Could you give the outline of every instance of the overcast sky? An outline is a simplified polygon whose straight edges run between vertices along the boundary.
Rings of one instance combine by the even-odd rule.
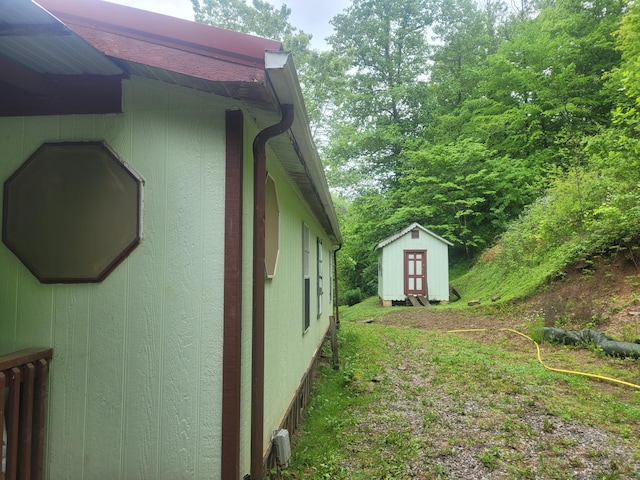
[[[321,49],[325,48],[324,38],[332,34],[332,28],[329,22],[337,13],[341,12],[350,5],[350,0],[270,0],[271,3],[278,7],[285,3],[292,11],[290,21],[292,25],[305,32],[313,35],[312,44],[314,48]],[[193,20],[193,13],[191,0],[108,0],[113,2],[180,18]]]

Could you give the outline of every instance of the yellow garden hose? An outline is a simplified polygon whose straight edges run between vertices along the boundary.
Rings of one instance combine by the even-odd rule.
[[[507,331],[521,336],[528,339],[535,344],[539,363],[546,369],[550,371],[569,374],[584,376],[605,381],[616,383],[640,390],[640,385],[639,385],[616,379],[599,375],[582,372],[555,368],[549,366],[544,363],[541,357],[541,351],[538,343],[529,336],[516,330],[509,328],[499,328],[498,331]],[[488,331],[490,329],[482,328],[476,329],[468,329],[450,330],[446,333],[453,333],[476,332]]]

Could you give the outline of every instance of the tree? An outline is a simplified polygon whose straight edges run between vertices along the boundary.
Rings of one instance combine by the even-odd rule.
[[[487,99],[475,113],[477,121],[469,125],[469,130],[483,132],[491,148],[512,156],[535,158],[538,168],[545,169],[552,165],[572,166],[582,158],[580,137],[595,133],[600,126],[608,124],[612,101],[604,88],[602,75],[616,65],[619,60],[612,38],[622,11],[622,2],[618,0],[601,0],[586,3],[579,0],[557,0],[543,4],[538,17],[515,21],[510,40],[503,43],[496,53],[488,59],[489,68],[485,73],[481,90],[482,97]]]
[[[589,140],[587,150],[589,165],[592,172],[598,172],[598,185],[591,190],[601,192],[585,221],[585,228],[593,236],[623,245],[632,245],[640,240],[640,235],[637,227],[640,223],[640,43],[640,4],[632,3],[624,16],[616,33],[617,48],[621,55],[621,63],[606,76],[608,89],[616,103],[612,113],[613,124]]]
[[[394,233],[393,226],[384,220],[390,217],[391,207],[387,199],[383,198],[374,190],[364,192],[353,200],[349,200],[345,207],[339,214],[340,226],[344,241],[344,246],[339,255],[344,258],[342,264],[344,269],[339,271],[339,277],[344,284],[340,287],[345,294],[349,290],[359,289],[364,296],[370,296],[375,294],[377,290],[377,255],[373,248],[379,241]]]
[[[336,56],[346,58],[347,68],[343,88],[335,93],[335,109],[331,121],[331,138],[327,152],[334,182],[339,182],[339,174],[345,174],[348,182],[341,182],[347,191],[355,187],[378,188],[393,183],[400,166],[400,153],[404,144],[418,133],[423,113],[420,90],[426,80],[428,47],[426,37],[432,17],[431,6],[427,0],[408,0],[401,2],[394,0],[354,0],[352,6],[331,20],[336,33],[328,39]],[[352,183],[353,174],[362,182]]]
[[[467,257],[471,258],[505,228],[510,218],[515,218],[535,196],[535,191],[527,180],[527,169],[517,160],[498,157],[483,144],[469,139],[450,144],[425,146],[409,154],[409,159],[398,189],[393,192],[394,203],[401,213],[400,204],[413,215],[412,221],[418,221],[453,242],[456,246],[452,254],[453,258],[459,250]]]
[[[446,111],[458,107],[466,100],[473,97],[477,92],[482,73],[481,68],[488,56],[495,53],[499,43],[497,32],[498,21],[503,17],[506,9],[500,2],[487,2],[482,10],[473,0],[455,0],[438,3],[433,28],[439,42],[433,49],[430,82],[437,97],[438,104]]]
[[[290,24],[291,9],[284,4],[277,8],[265,0],[252,0],[251,6],[243,0],[192,0],[196,21],[223,28],[276,40],[282,42],[284,49],[292,52],[303,93],[312,131],[316,137],[322,140],[326,130],[324,118],[333,107],[332,95],[336,88],[333,84],[339,83],[343,76],[342,61],[330,52],[319,52],[311,48],[310,43],[312,36]]]
[[[614,121],[617,126],[624,126],[629,134],[638,139],[640,132],[640,5],[636,2],[630,5],[628,11],[620,23],[620,27],[616,33],[617,49],[621,55],[621,63],[619,67],[613,69],[609,77],[610,91],[615,97],[617,104],[614,114]]]
[[[248,5],[244,0],[192,0],[196,21],[227,29],[251,34],[281,41],[292,40],[299,31],[288,22],[292,10],[284,4],[278,9],[265,0],[252,0],[252,5]]]

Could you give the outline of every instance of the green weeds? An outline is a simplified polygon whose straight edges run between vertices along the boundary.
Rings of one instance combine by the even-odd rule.
[[[387,312],[370,301],[361,306],[349,307],[350,316],[343,316],[339,333],[341,368],[337,371],[322,365],[301,432],[293,437],[291,466],[279,478],[316,480],[325,479],[338,480],[472,478],[455,469],[467,462],[475,462],[475,468],[489,478],[538,479],[570,479],[575,471],[597,464],[599,478],[637,478],[640,453],[636,445],[640,427],[640,396],[621,387],[607,387],[591,379],[546,371],[536,362],[534,350],[504,342],[480,343],[471,336],[355,322],[364,318],[378,318]],[[556,364],[572,364],[574,351],[560,347],[553,350],[551,360]],[[582,437],[593,432],[609,440],[590,449]],[[606,367],[612,375],[625,375],[626,370],[617,368],[615,360]],[[611,451],[612,445],[624,449],[624,455]],[[531,328],[539,328],[540,321],[533,321]]]

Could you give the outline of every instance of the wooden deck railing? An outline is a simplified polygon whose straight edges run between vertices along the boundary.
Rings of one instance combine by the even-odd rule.
[[[0,473],[0,480],[41,480],[43,470],[44,429],[45,419],[45,390],[52,350],[48,348],[42,349],[32,348],[0,356],[0,436],[2,436],[6,420],[7,445],[6,454],[6,470]]]

